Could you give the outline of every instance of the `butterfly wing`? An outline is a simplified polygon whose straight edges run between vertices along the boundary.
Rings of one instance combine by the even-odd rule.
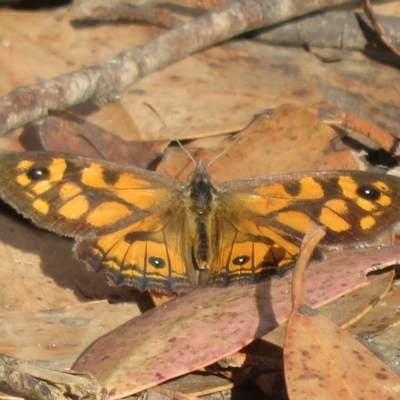
[[[143,290],[151,289],[163,292],[183,292],[197,285],[197,279],[190,251],[190,236],[185,237],[185,211],[181,206],[171,207],[166,211],[152,214],[122,229],[100,237],[92,239],[84,238],[78,239],[75,249],[79,258],[85,261],[93,267],[95,271],[104,270],[108,273],[115,284],[133,286]]]
[[[221,186],[216,203],[215,217],[220,233],[213,244],[215,256],[207,277],[203,277],[204,281],[227,283],[239,280],[255,281],[265,274],[274,266],[284,266],[293,262],[299,251],[301,240],[312,224],[325,225],[326,235],[322,242],[322,247],[331,248],[340,248],[348,246],[369,246],[378,242],[399,225],[400,217],[400,178],[378,173],[355,171],[330,171],[312,173],[296,174],[228,182]]]
[[[14,153],[0,156],[0,196],[38,226],[65,236],[75,237],[77,241],[76,249],[78,256],[93,266],[96,270],[103,269],[107,270],[117,284],[121,283],[133,285],[141,289],[153,288],[168,291],[192,286],[195,280],[193,264],[180,235],[184,221],[184,205],[180,200],[184,186],[178,181],[168,176],[139,169],[68,154],[38,152],[40,153]]]

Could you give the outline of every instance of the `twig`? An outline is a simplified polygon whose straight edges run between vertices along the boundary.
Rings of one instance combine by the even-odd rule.
[[[301,305],[306,303],[304,293],[304,276],[307,265],[312,256],[312,255],[318,244],[325,234],[325,227],[314,225],[313,224],[303,239],[300,253],[295,266],[292,279],[292,287],[291,292],[292,296],[293,310],[297,310]]]
[[[54,79],[28,86],[18,88],[0,99],[0,134],[47,115],[49,109],[63,109],[90,100],[100,105],[119,100],[126,89],[141,78],[209,46],[248,31],[272,25],[300,15],[334,6],[353,4],[354,0],[289,0],[285,1],[257,0],[233,0],[226,8],[208,13],[175,29],[169,31],[139,46],[121,53],[116,57],[82,70],[60,76]]]
[[[183,24],[183,20],[174,16],[171,11],[164,7],[158,7],[146,4],[142,6],[132,7],[120,4],[115,7],[98,7],[91,11],[90,17],[96,20],[109,21],[121,21],[144,22],[171,29],[171,28],[175,28]]]
[[[100,400],[104,394],[101,387],[93,377],[88,374],[76,373],[72,371],[58,371],[38,366],[32,363],[4,355],[0,353],[0,382],[6,385],[14,391],[25,398],[45,400],[62,399],[72,399],[77,398],[89,400]]]
[[[390,41],[387,37],[385,31],[383,27],[377,19],[372,7],[370,0],[363,0],[364,8],[365,13],[374,28],[379,36],[383,44],[395,54],[399,56],[400,56],[400,50],[397,49]]]
[[[311,47],[333,48],[351,50],[363,50],[370,48],[378,47],[378,39],[377,34],[369,23],[364,13],[355,13],[351,11],[331,11],[322,13],[310,15],[268,28],[262,29],[256,32],[252,38],[270,44],[279,45],[302,46],[306,44]],[[380,21],[386,26],[388,39],[392,42],[400,41],[400,18],[395,16],[380,16]]]

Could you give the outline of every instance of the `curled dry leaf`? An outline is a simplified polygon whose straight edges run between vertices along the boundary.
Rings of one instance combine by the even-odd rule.
[[[165,140],[156,142],[151,142],[147,145],[144,141],[139,143],[126,141],[115,135],[70,113],[62,112],[64,113],[57,112],[47,117],[41,126],[39,132],[41,141],[44,148],[49,151],[59,151],[82,155],[89,157],[135,166],[146,169],[156,164],[162,157],[161,153],[151,149],[158,146],[161,151],[169,141]]]

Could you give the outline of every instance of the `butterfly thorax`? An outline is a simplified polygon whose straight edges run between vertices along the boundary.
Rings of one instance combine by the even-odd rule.
[[[203,269],[208,268],[211,255],[212,212],[212,208],[217,191],[213,185],[212,177],[200,163],[189,177],[188,181],[189,209],[191,212],[189,216],[194,235],[193,251],[192,255],[199,269]]]

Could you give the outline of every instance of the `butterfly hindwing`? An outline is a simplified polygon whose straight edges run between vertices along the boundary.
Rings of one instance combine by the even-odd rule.
[[[125,285],[137,287],[142,290],[151,289],[163,292],[181,292],[186,291],[197,284],[195,270],[191,258],[190,249],[183,237],[185,217],[184,210],[172,207],[168,213],[160,213],[151,215],[123,229],[95,239],[85,239],[79,240],[76,246],[77,256],[89,264],[97,271],[103,270],[108,273],[115,285]]]

